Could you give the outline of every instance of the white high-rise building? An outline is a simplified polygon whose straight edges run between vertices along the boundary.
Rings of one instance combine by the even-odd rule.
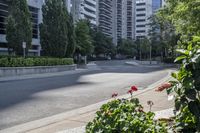
[[[158,9],[162,7],[163,0],[136,0],[135,18],[135,38],[138,39],[143,38],[148,36],[148,32],[150,27],[149,27],[148,23],[149,25],[149,19]]]
[[[73,15],[75,21],[77,21],[81,19],[87,19],[92,23],[90,24],[97,25],[97,4],[96,0],[71,0],[71,4],[72,8],[71,7],[71,12]]]
[[[135,21],[134,14],[135,2],[134,2],[131,0],[99,0],[99,27],[102,32],[106,35],[113,38],[113,43],[116,44],[121,39],[134,39],[135,35],[134,34],[134,25]]]
[[[131,0],[117,0],[117,4],[116,8],[117,10],[116,15],[117,19],[116,17],[117,25],[117,36],[118,40],[121,39],[132,39],[130,40],[134,39],[135,35],[134,37],[134,24],[135,20],[134,16],[136,15],[134,15],[135,11],[134,13],[135,3]]]

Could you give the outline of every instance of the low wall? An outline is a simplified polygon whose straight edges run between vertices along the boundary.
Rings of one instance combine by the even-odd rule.
[[[16,76],[23,75],[39,74],[46,73],[62,72],[64,71],[75,70],[77,67],[77,65],[62,65],[58,66],[43,66],[27,67],[0,67],[0,77]]]
[[[141,61],[139,62],[143,65],[150,65],[151,64],[152,65],[156,65],[160,63],[157,61]]]

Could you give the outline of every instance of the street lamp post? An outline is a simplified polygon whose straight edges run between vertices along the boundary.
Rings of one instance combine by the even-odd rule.
[[[152,64],[152,46],[150,44],[150,64]]]
[[[26,53],[26,42],[23,42],[22,45],[23,51],[23,55],[25,59]]]

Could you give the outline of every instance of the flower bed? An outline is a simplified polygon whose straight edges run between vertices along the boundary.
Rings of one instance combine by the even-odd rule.
[[[131,132],[146,133],[152,132],[157,133],[165,133],[167,132],[166,123],[161,121],[158,121],[154,119],[155,114],[151,111],[147,112],[143,111],[143,108],[138,99],[132,97],[134,92],[138,90],[136,86],[132,86],[128,92],[131,96],[131,99],[116,99],[118,95],[118,93],[114,93],[112,94],[112,98],[114,98],[114,100],[108,103],[103,105],[97,113],[95,119],[86,126],[86,131],[87,133],[96,132],[117,133],[123,133],[127,132],[127,133]],[[148,101],[148,105],[150,106],[150,110],[153,105],[153,101]]]

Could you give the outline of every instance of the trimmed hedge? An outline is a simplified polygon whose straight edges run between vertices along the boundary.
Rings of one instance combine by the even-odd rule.
[[[38,58],[40,57],[34,58],[30,58],[14,57],[2,57],[4,58],[0,58],[0,67],[23,67],[40,66],[48,66],[65,65],[70,65],[74,64],[74,62],[72,58],[45,58],[47,57],[43,58]]]

